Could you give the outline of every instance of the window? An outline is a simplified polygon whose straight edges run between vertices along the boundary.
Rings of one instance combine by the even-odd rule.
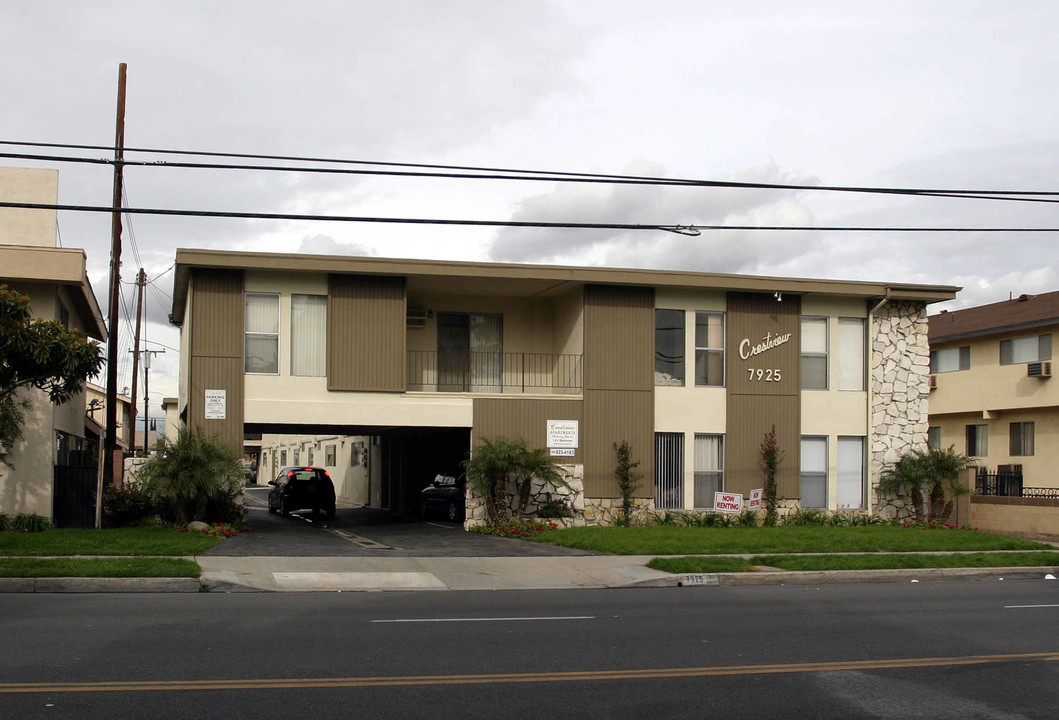
[[[278,374],[279,338],[279,294],[246,293],[245,302],[244,372],[248,373],[265,374]]]
[[[291,376],[313,376],[322,377],[326,375],[326,323],[327,297],[319,295],[305,295],[293,294],[291,298]]]
[[[828,326],[826,317],[803,317],[801,321],[801,363],[802,389],[813,389],[826,390],[828,386]]]
[[[934,450],[941,450],[941,426],[932,426],[928,428],[927,440],[928,448]]]
[[[801,442],[801,507],[806,508],[827,508],[827,488],[828,446],[826,437],[802,437]]]
[[[283,449],[280,453],[280,466],[287,466],[287,451]]]
[[[694,508],[713,508],[714,493],[724,491],[724,435],[696,434],[694,442]]]
[[[988,425],[966,425],[966,455],[969,457],[986,457],[988,454]]]
[[[683,497],[683,479],[684,435],[680,433],[655,433],[655,463],[656,507],[660,509],[680,509],[684,508]]]
[[[314,448],[309,448],[307,452],[307,463],[310,467],[314,465]]]
[[[696,312],[695,353],[695,386],[724,386],[724,352],[725,314],[720,312]]]
[[[837,332],[837,383],[839,391],[864,391],[866,387],[866,353],[865,320],[861,318],[839,318]]]
[[[292,463],[295,466],[300,464],[300,453],[298,449],[292,451],[293,458]]]
[[[963,346],[930,351],[930,374],[968,370],[970,366],[970,346]]]
[[[655,309],[655,386],[683,386],[685,377],[685,313],[681,310]]]
[[[325,465],[331,467],[336,465],[336,445],[326,445],[325,448]]]
[[[837,499],[837,506],[841,508],[862,509],[864,505],[865,467],[865,437],[838,437]]]
[[[1010,424],[1010,456],[1030,456],[1034,455],[1034,422],[1014,422]]]
[[[1051,334],[1000,341],[1000,365],[1008,365],[1042,361],[1051,359]]]

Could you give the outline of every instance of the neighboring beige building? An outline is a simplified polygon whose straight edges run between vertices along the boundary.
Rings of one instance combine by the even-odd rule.
[[[61,525],[83,525],[91,518],[91,497],[95,491],[94,461],[99,449],[86,430],[86,402],[84,392],[61,406],[55,406],[39,391],[25,391],[24,396],[31,402],[23,429],[24,438],[10,458],[12,467],[0,464],[0,513],[34,513],[50,517]],[[78,329],[91,338],[104,341],[107,336],[100,310],[86,273],[86,258],[83,250],[56,248],[57,224],[55,211],[0,208],[0,282],[30,297],[33,317],[60,321],[68,327]],[[0,168],[0,201],[56,204],[58,173],[52,170]]]
[[[955,287],[677,272],[210,251],[183,249],[177,251],[172,322],[182,328],[179,418],[241,448],[247,435],[368,437],[368,489],[355,490],[372,504],[402,512],[415,509],[419,492],[440,468],[457,466],[479,440],[507,434],[546,449],[571,472],[576,489],[571,500],[586,523],[610,522],[621,493],[614,476],[616,443],[629,442],[643,478],[633,490],[641,507],[712,509],[717,491],[747,494],[761,486],[760,447],[766,433],[774,427],[783,453],[778,489],[786,507],[859,508],[894,515],[900,505],[880,504],[872,491],[883,464],[926,444],[928,373],[926,305],[955,297]],[[480,518],[481,509],[473,502],[467,509],[471,523]]]
[[[1059,380],[1052,378],[1052,346],[1059,329],[1059,292],[1036,295],[1025,295],[1006,301],[931,316],[928,320],[931,350],[930,441],[935,447],[951,447],[973,458],[991,474],[1001,470],[1021,471],[1024,487],[1059,489]]]
[[[326,469],[334,482],[338,506],[381,506],[381,488],[377,482],[373,487],[369,470],[371,446],[369,437],[329,435],[311,436],[265,434],[262,438],[258,459],[257,480],[258,484],[266,484],[277,476],[284,467],[302,465]]]
[[[105,408],[106,394],[106,388],[88,381],[85,385],[86,413],[89,420],[87,424],[91,436],[98,442],[100,438],[100,433],[104,431],[107,413]],[[123,394],[117,394],[117,399],[119,406],[117,415],[119,427],[117,440],[119,446],[125,453],[129,453],[131,433],[131,398]]]

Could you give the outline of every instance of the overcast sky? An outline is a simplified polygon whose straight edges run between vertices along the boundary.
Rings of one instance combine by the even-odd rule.
[[[1056,191],[1059,2],[761,2],[583,0],[323,2],[0,1],[0,140],[105,145],[113,143],[118,65],[128,63],[126,146],[797,184]],[[139,261],[156,281],[148,295],[150,340],[178,348],[178,332],[165,323],[176,247],[664,268],[777,275],[964,285],[954,308],[1058,289],[1056,234],[915,234],[722,231],[693,238],[661,232],[505,229],[135,216],[126,232],[122,279],[133,281]],[[684,224],[1059,227],[1059,207],[1041,204],[777,191],[369,178],[130,166],[124,176],[129,207],[461,219]],[[62,213],[59,218],[62,245],[87,249],[91,281],[105,306],[111,223],[106,215]],[[59,168],[60,203],[110,205],[110,167],[0,158],[3,165]],[[176,394],[177,354],[171,349],[152,366],[151,403]]]

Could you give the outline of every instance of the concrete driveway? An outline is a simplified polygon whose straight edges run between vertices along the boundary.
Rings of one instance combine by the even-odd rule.
[[[322,515],[314,517],[310,511],[296,513],[287,518],[267,512],[266,497],[269,486],[247,486],[246,491],[247,523],[252,532],[244,532],[205,552],[205,556],[253,557],[534,557],[595,555],[590,552],[525,541],[481,535],[464,531],[462,525],[439,520],[424,520],[393,515],[387,511],[368,508],[338,508],[335,519],[331,520]]]

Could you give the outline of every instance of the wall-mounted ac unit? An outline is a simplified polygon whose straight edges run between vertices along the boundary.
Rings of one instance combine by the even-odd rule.
[[[934,375],[929,375],[929,389],[934,391],[937,387],[937,377]]]
[[[1043,362],[1035,362],[1027,364],[1027,373],[1028,377],[1045,378],[1049,378],[1052,374],[1050,361],[1045,361]]]
[[[406,327],[411,328],[425,328],[428,316],[428,311],[424,309],[408,308],[406,316]]]

